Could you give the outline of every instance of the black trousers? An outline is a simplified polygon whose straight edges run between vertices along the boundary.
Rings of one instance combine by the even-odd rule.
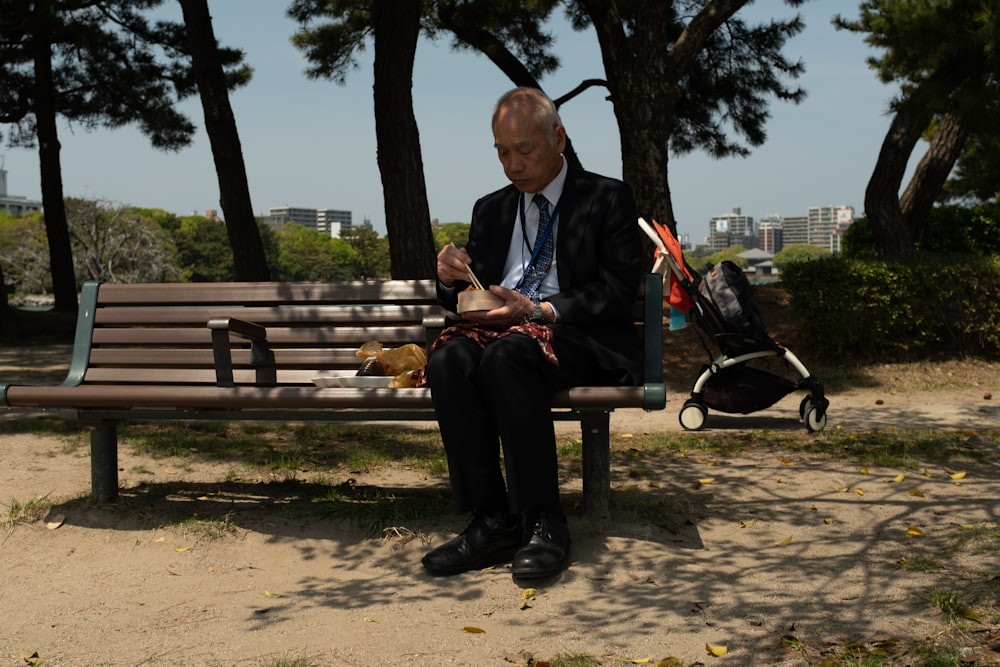
[[[557,456],[550,397],[554,391],[569,386],[616,383],[623,374],[600,369],[587,340],[577,329],[556,325],[553,348],[559,361],[559,368],[545,360],[536,340],[522,334],[511,334],[492,342],[483,349],[470,338],[456,337],[443,342],[429,355],[427,377],[449,465],[449,476],[458,512],[478,510],[519,514],[528,511],[541,511],[564,516],[559,497]]]

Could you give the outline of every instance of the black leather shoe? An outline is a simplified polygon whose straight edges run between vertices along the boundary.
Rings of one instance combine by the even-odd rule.
[[[420,562],[430,574],[439,576],[452,575],[471,570],[481,569],[501,563],[509,562],[522,543],[523,528],[519,517],[501,516],[490,516],[480,513],[476,513],[467,528],[457,537],[427,553]]]
[[[564,520],[551,513],[528,514],[526,525],[526,540],[513,557],[512,566],[512,573],[515,578],[530,579],[546,578],[556,575],[567,567],[569,562],[570,540],[568,526]]]

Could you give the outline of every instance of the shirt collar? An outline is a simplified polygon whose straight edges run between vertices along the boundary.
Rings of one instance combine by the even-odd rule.
[[[562,158],[562,166],[556,177],[547,185],[543,189],[540,193],[533,194],[543,194],[553,208],[557,205],[563,191],[568,171],[568,164],[564,156]],[[534,195],[533,196],[528,198],[529,203]]]

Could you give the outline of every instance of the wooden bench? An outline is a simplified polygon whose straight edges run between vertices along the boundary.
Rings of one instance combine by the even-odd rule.
[[[317,388],[312,380],[326,370],[356,370],[360,364],[355,352],[365,341],[380,341],[387,349],[414,342],[427,347],[447,321],[447,314],[436,302],[433,280],[324,283],[276,283],[85,284],[82,290],[72,359],[66,380],[59,386],[0,385],[0,405],[16,408],[74,408],[81,422],[91,425],[92,495],[100,501],[114,500],[118,492],[117,425],[124,421],[195,420],[314,421],[422,421],[435,419],[428,389]],[[646,275],[635,312],[645,340],[645,384],[632,387],[577,387],[557,393],[552,400],[555,419],[580,421],[582,430],[584,512],[606,514],[610,495],[609,414],[617,408],[663,409],[666,401],[662,372],[662,278],[657,274]]]

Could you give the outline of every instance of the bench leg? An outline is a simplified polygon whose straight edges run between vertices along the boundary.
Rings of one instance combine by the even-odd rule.
[[[586,514],[593,518],[603,518],[609,515],[610,490],[610,411],[581,411],[581,419],[583,454],[583,507]]]
[[[94,427],[91,433],[91,461],[92,483],[92,496],[95,500],[104,502],[116,500],[118,496],[117,426],[117,421],[100,421]]]

